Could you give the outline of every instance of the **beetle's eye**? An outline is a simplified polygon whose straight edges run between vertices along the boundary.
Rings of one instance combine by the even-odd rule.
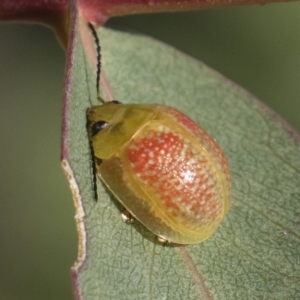
[[[108,126],[108,122],[104,121],[99,121],[95,123],[94,123],[91,128],[91,130],[92,136],[96,135],[98,132],[102,130]]]
[[[112,100],[111,102],[117,104],[122,104],[120,101],[116,100]]]

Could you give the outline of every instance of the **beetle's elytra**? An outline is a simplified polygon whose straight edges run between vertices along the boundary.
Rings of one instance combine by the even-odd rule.
[[[162,240],[180,244],[189,244],[198,243],[208,238],[216,229],[224,217],[230,205],[231,179],[228,163],[220,147],[208,133],[183,113],[174,108],[157,104],[148,105],[122,104],[117,101],[105,102],[99,97],[102,105],[90,107],[87,112],[87,128],[92,150],[94,157],[94,166],[100,179],[134,218],[138,220]],[[99,96],[98,84],[100,72],[100,49],[97,34],[92,25],[88,24],[95,38],[98,50],[97,91]]]
[[[230,173],[226,158],[217,143],[201,128],[184,114],[173,108],[159,105],[152,105],[118,104],[108,102],[102,105],[90,108],[87,113],[88,123],[88,130],[97,162],[97,173],[101,180],[132,215],[156,235],[174,243],[185,244],[198,243],[209,237],[216,229],[229,208],[231,184]]]

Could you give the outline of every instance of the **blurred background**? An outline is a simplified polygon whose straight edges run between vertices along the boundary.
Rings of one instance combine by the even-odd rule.
[[[74,217],[74,209],[67,182],[60,167],[60,140],[62,97],[65,55],[49,29],[38,25],[10,24],[1,23],[0,28],[0,169],[0,299],[11,300],[20,299],[24,300],[73,299],[69,270],[77,256],[77,238]],[[204,62],[258,97],[300,132],[300,25],[299,21],[300,9],[300,2],[292,2],[263,6],[251,6],[195,12],[145,15],[110,19],[109,25],[130,29],[156,38]]]

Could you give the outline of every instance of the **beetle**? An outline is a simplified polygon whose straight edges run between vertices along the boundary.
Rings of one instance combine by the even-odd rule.
[[[231,178],[229,166],[225,156],[217,142],[202,128],[187,116],[175,108],[157,104],[123,104],[118,101],[105,102],[98,96],[102,104],[97,106],[93,106],[87,110],[87,129],[94,160],[94,169],[100,179],[126,209],[123,218],[129,222],[135,218],[157,236],[160,242],[170,242],[178,244],[192,244],[201,242],[211,236],[221,222],[229,208],[231,189]],[[97,92],[99,96],[100,56],[100,48],[98,36],[93,26],[89,25],[97,45],[98,52],[97,75]]]

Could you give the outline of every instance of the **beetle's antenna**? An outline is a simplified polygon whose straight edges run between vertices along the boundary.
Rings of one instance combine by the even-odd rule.
[[[101,103],[105,103],[105,102],[100,96],[99,88],[99,84],[101,69],[101,49],[98,36],[96,31],[94,27],[91,23],[88,23],[88,25],[91,31],[95,41],[97,54],[97,64],[96,81],[97,94],[97,98]]]
[[[96,46],[97,58],[97,63],[96,68],[97,66],[96,78],[96,82],[97,98],[101,103],[105,103],[105,101],[100,97],[99,84],[101,69],[101,49],[98,36],[96,31],[94,27],[91,23],[88,23],[88,26],[90,29],[94,38]],[[89,128],[89,124],[87,121],[87,128],[89,137],[90,149],[92,168],[92,185],[94,193],[94,198],[96,202],[98,200],[97,185],[97,177],[96,175],[97,171],[96,164],[96,158],[95,158],[93,145],[90,137]]]
[[[92,171],[92,185],[94,193],[94,198],[97,203],[98,199],[97,184],[97,180],[96,171],[97,173],[96,165],[96,161],[94,153],[94,149],[91,140],[90,141],[90,149],[91,153]]]

